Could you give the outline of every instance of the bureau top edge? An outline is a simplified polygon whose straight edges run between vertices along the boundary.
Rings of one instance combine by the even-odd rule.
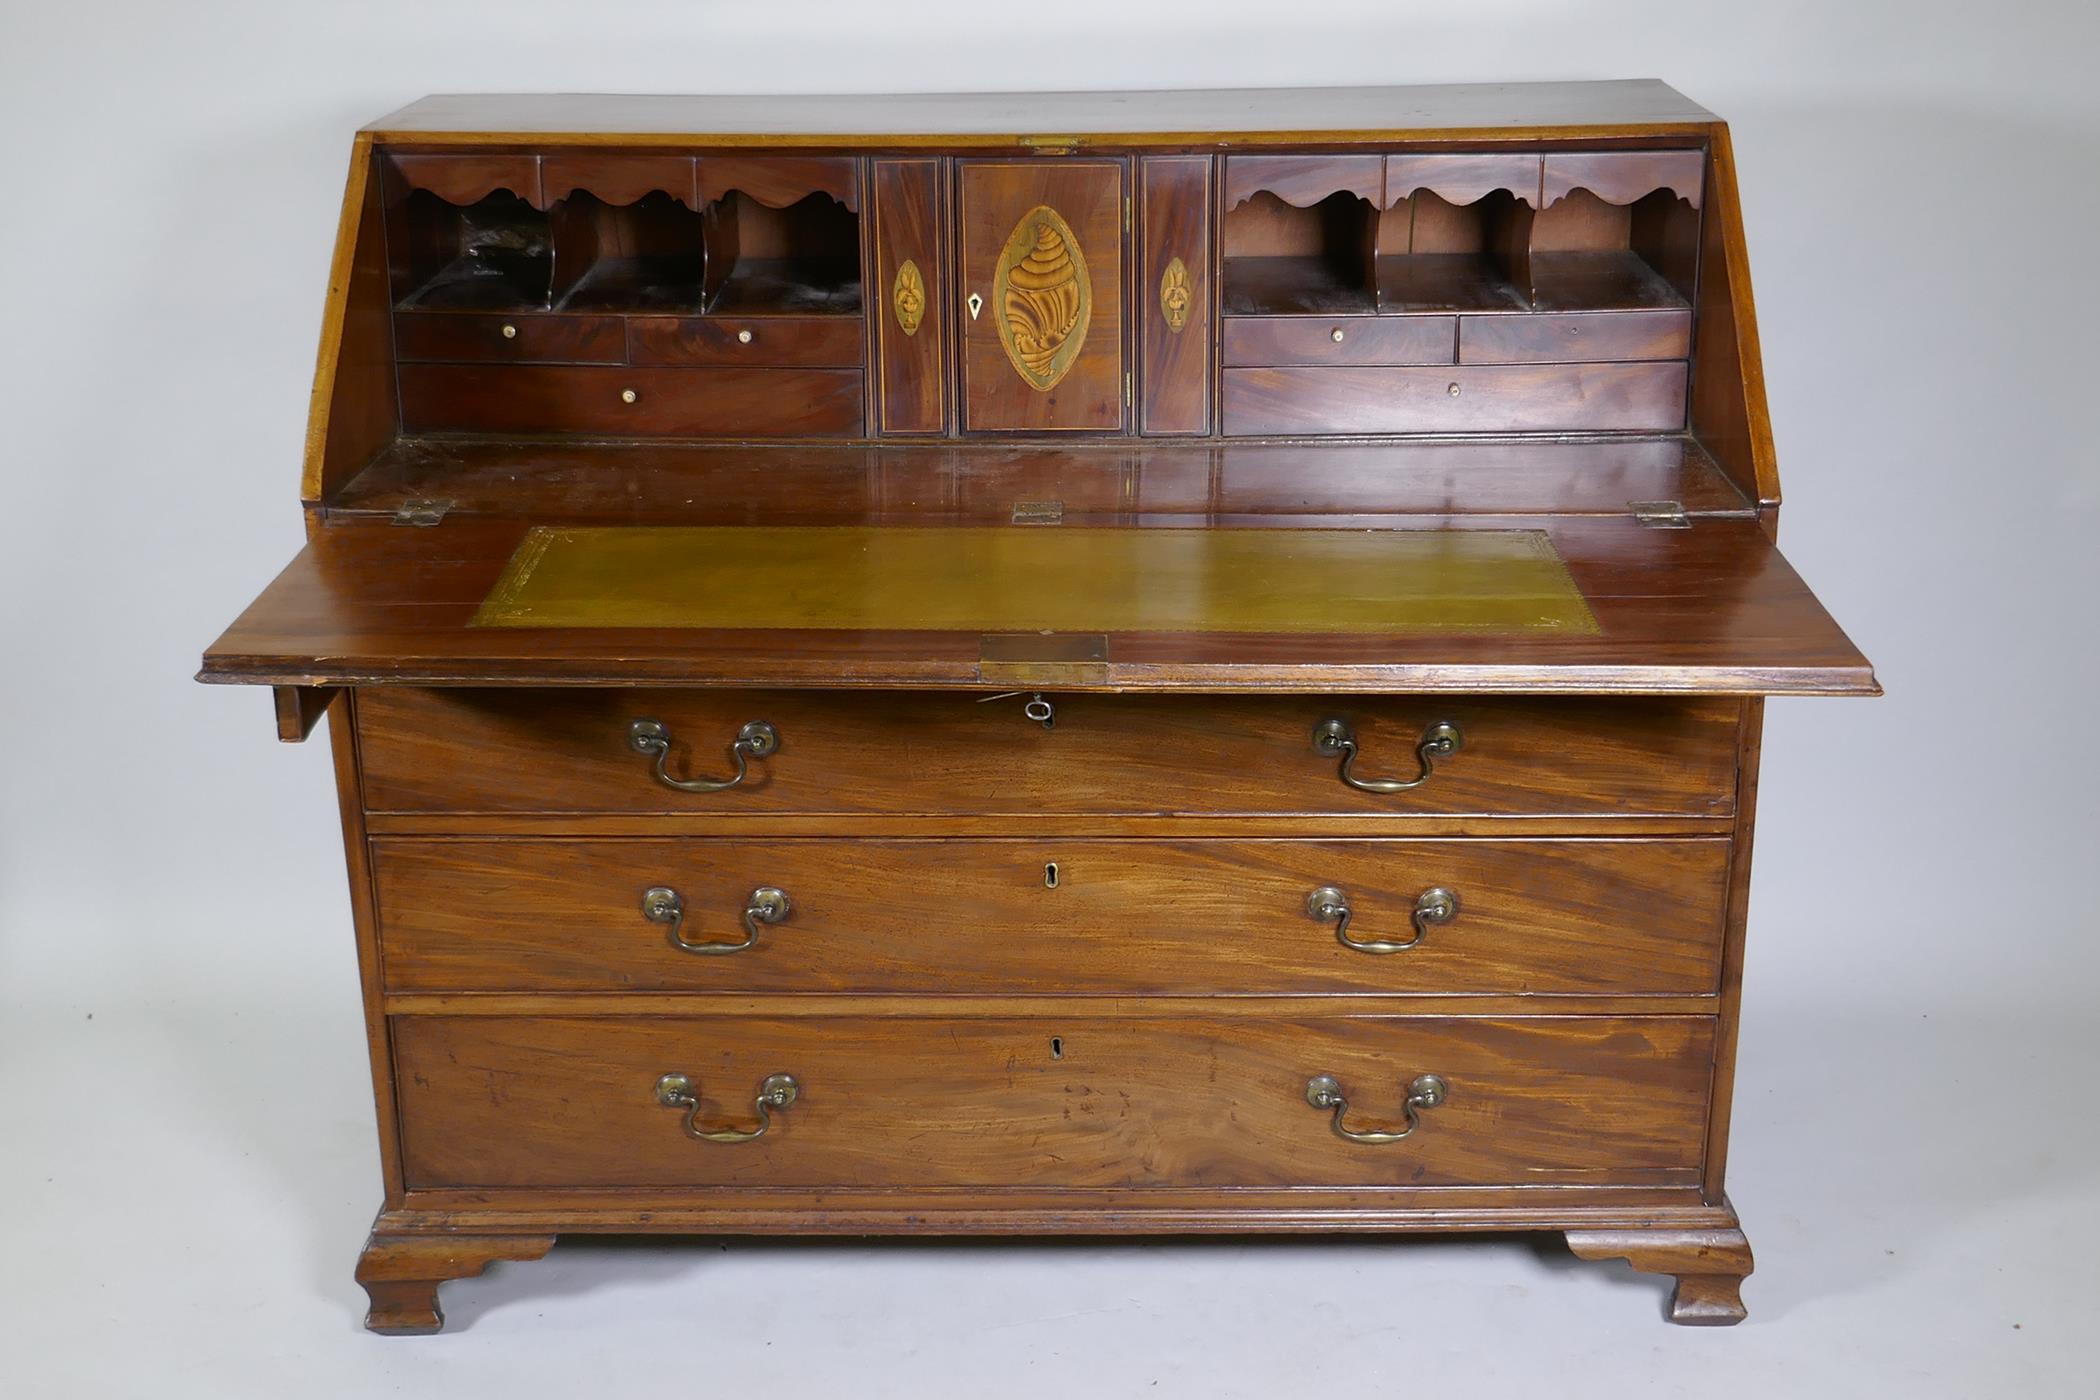
[[[685,145],[864,148],[936,147],[1199,146],[1384,143],[1423,140],[1530,140],[1638,135],[1702,136],[1719,118],[1658,80],[1589,82],[1092,92],[871,94],[446,94],[427,96],[364,127],[365,137],[388,144],[482,145],[510,140],[569,145]]]

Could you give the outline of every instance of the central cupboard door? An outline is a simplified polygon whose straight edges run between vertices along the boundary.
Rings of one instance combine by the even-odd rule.
[[[1116,160],[1038,159],[1029,162],[973,160],[961,164],[964,425],[969,431],[1120,430],[1124,423],[1125,383],[1123,316],[1124,163]]]

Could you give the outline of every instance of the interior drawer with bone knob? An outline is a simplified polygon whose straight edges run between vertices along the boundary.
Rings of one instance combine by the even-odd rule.
[[[365,804],[372,812],[1083,815],[1267,814],[1422,815],[1730,816],[1733,809],[1737,704],[1731,700],[1512,700],[1463,697],[1161,697],[1079,694],[1026,702],[981,703],[974,695],[784,691],[448,689],[373,687],[358,694],[357,719]]]
[[[371,845],[385,974],[390,991],[698,991],[1012,994],[1047,986],[1087,994],[1543,993],[1712,995],[1717,989],[1728,864],[1726,839],[974,840],[861,839],[487,840],[380,838]]]
[[[579,1018],[409,1015],[392,1021],[405,1176],[410,1187],[1229,1187],[1554,1184],[1695,1185],[1702,1158],[1715,1023],[1708,1017],[1412,1017],[1391,1015],[1108,1017],[1056,1009],[1013,1017],[883,1016]]]

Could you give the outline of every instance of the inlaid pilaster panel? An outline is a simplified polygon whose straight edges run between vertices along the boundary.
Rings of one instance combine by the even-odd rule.
[[[933,158],[871,161],[873,231],[872,278],[865,301],[874,324],[874,395],[878,430],[885,434],[938,434],[949,425],[947,394],[949,315],[946,307],[943,160]]]
[[[1208,434],[1211,426],[1212,256],[1208,232],[1213,162],[1209,156],[1146,157],[1138,163],[1140,242],[1137,306],[1139,359],[1138,374],[1139,427],[1145,435]]]

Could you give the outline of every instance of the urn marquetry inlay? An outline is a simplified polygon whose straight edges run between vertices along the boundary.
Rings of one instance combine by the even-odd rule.
[[[1047,392],[1066,375],[1084,342],[1091,314],[1091,296],[1085,260],[1076,235],[1061,216],[1046,206],[1036,206],[1017,223],[999,259],[992,301],[998,312],[998,329],[1003,348],[1016,371],[1034,389]]]
[[[892,290],[893,308],[900,328],[906,337],[913,336],[921,325],[926,307],[926,290],[923,276],[914,261],[907,259],[898,267]]]
[[[1179,333],[1187,325],[1193,296],[1192,284],[1187,267],[1178,256],[1173,256],[1163,270],[1159,290],[1159,298],[1165,323],[1171,332]]]

